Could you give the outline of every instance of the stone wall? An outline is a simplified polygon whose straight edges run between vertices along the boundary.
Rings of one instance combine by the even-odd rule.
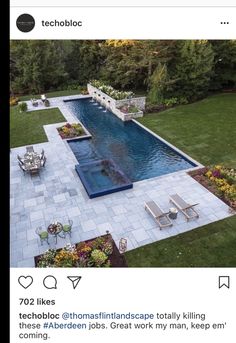
[[[125,121],[133,119],[131,118],[136,118],[144,116],[142,111],[145,109],[145,104],[146,98],[144,97],[134,98],[128,99],[116,100],[112,98],[95,87],[90,84],[87,84],[87,88],[90,95],[103,106],[105,107],[113,113],[122,120]],[[141,110],[135,113],[124,113],[119,110],[119,106],[120,107],[124,105],[133,105],[139,108]]]

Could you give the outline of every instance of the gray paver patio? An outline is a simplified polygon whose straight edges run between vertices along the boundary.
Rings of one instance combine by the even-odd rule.
[[[224,218],[231,215],[228,210],[228,206],[216,197],[192,178],[184,171],[177,172],[159,177],[134,183],[134,188],[93,199],[89,199],[74,168],[78,163],[68,144],[60,138],[56,129],[59,124],[53,124],[44,126],[49,142],[34,145],[34,149],[39,152],[44,148],[47,159],[45,167],[40,172],[39,176],[24,175],[19,169],[17,159],[17,154],[21,155],[25,154],[25,147],[11,149],[10,158],[11,167],[10,172],[11,240],[11,267],[34,267],[34,257],[48,249],[47,243],[41,244],[35,232],[36,227],[41,226],[46,229],[51,222],[55,220],[67,223],[68,219],[73,219],[73,230],[71,239],[67,234],[66,239],[59,238],[57,246],[55,246],[54,236],[49,238],[50,247],[58,247],[62,247],[68,242],[74,243],[96,237],[109,230],[118,246],[120,237],[127,238],[128,244],[128,250],[175,235]],[[145,201],[155,200],[166,212],[172,206],[169,202],[169,196],[177,191],[187,202],[200,204],[196,208],[200,216],[197,220],[186,221],[183,215],[179,213],[177,219],[173,221],[173,227],[160,230],[153,218],[144,210]],[[52,106],[59,107],[65,118],[65,122],[75,122],[79,121],[71,114],[63,101],[64,97],[49,99]],[[36,110],[31,108],[29,103],[29,110]]]

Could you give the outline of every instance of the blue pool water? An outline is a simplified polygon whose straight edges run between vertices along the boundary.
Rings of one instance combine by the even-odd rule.
[[[104,110],[105,108],[87,98],[80,100],[66,101],[66,104],[73,113],[84,125],[92,135],[92,138],[80,141],[70,141],[68,142],[79,163],[86,163],[104,159],[112,159],[118,166],[128,177],[133,182],[142,180],[194,167],[195,165],[170,147],[132,121],[127,122],[123,122],[112,113]]]

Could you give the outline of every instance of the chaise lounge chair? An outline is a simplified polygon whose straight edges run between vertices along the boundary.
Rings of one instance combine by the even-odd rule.
[[[173,224],[169,218],[168,215],[168,213],[163,212],[161,208],[153,201],[148,201],[150,202],[145,203],[145,210],[149,212],[154,218],[158,224],[161,230],[164,227],[172,226]]]
[[[172,202],[185,216],[187,220],[195,218],[199,218],[199,214],[197,213],[193,207],[197,205],[198,205],[198,203],[190,205],[177,194],[175,194],[170,196],[170,202]]]

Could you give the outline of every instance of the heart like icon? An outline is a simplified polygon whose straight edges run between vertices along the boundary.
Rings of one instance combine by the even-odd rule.
[[[30,276],[20,276],[18,279],[18,283],[24,288],[26,289],[31,286],[33,282],[33,278]]]

